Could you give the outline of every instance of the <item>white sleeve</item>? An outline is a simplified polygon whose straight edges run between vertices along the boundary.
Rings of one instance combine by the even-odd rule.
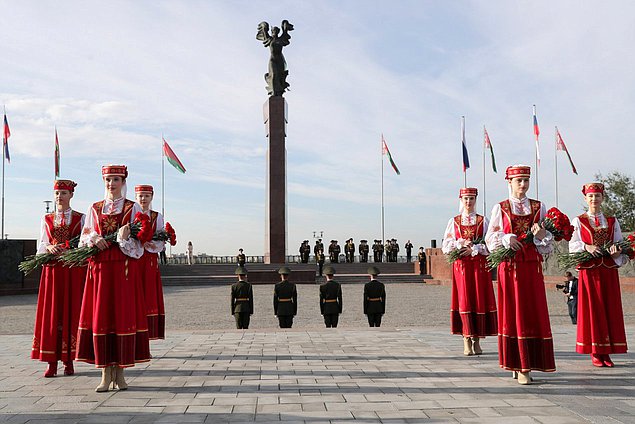
[[[45,216],[43,216],[41,220],[40,229],[40,237],[38,245],[37,254],[47,253],[47,252],[46,248],[51,244],[47,234],[46,222],[45,221]]]
[[[503,229],[502,214],[500,204],[495,204],[492,210],[488,228],[485,237],[485,242],[488,249],[491,252],[504,245],[504,239],[507,239],[507,247],[509,247],[509,243],[510,235],[505,233]]]
[[[131,236],[126,240],[121,239],[118,233],[117,238],[117,242],[121,251],[126,255],[133,258],[137,259],[141,257],[144,253],[144,249],[140,241],[136,239]],[[129,223],[133,222],[137,213],[142,211],[139,205],[136,202],[133,206],[131,215]]]
[[[620,225],[616,217],[615,221],[613,237],[614,242],[618,242],[623,240],[623,238]],[[624,254],[621,254],[618,258],[614,259],[616,265],[621,267],[622,266],[626,263],[628,262],[628,256]]]
[[[581,238],[581,233],[580,229],[581,225],[579,218],[575,217],[571,223],[574,229],[571,240],[569,242],[569,252],[574,253],[581,252],[585,250],[585,244]]]
[[[87,246],[92,247],[95,245],[96,240],[101,237],[98,232],[98,218],[96,213],[91,205],[85,216],[82,230],[79,243],[79,247]]]
[[[533,240],[535,245],[538,252],[543,255],[548,254],[552,252],[554,248],[554,238],[551,232],[546,230],[546,235],[541,239],[539,239],[534,236]],[[543,202],[541,202],[540,219],[542,220],[546,215],[546,210],[545,206]]]
[[[163,251],[165,245],[164,241],[155,240],[144,243],[144,249],[151,253],[158,253]],[[155,234],[159,233],[160,231],[164,230],[164,219],[161,213],[157,213],[156,231]]]
[[[451,218],[448,223],[445,230],[442,245],[442,253],[447,254],[460,247],[457,246],[457,241],[455,237],[454,218]]]

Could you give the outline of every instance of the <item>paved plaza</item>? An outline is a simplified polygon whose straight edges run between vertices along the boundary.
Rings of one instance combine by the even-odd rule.
[[[521,386],[498,366],[496,338],[483,341],[484,356],[463,357],[461,337],[448,334],[449,287],[405,284],[388,285],[388,309],[384,327],[372,329],[365,326],[361,308],[361,284],[344,285],[344,315],[339,329],[326,329],[321,326],[315,286],[299,286],[300,313],[292,330],[277,330],[271,310],[271,286],[256,286],[254,296],[257,300],[252,329],[244,331],[232,329],[227,287],[167,287],[168,339],[152,343],[153,361],[127,370],[129,391],[94,393],[100,373],[91,366],[79,363],[74,376],[43,379],[44,364],[28,359],[36,296],[12,296],[0,298],[1,329],[0,342],[0,423],[242,423],[407,423],[430,422],[479,423],[635,423],[635,354],[615,355],[616,368],[593,368],[587,355],[574,354],[575,328],[568,320],[561,293],[549,293],[558,371],[554,373],[534,373],[535,385]],[[634,331],[633,294],[623,294],[629,342]]]

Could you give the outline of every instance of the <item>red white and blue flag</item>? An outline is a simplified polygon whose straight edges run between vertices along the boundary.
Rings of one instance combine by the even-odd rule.
[[[4,114],[4,120],[3,139],[3,143],[4,155],[7,161],[10,163],[10,156],[9,151],[8,140],[11,134],[10,131],[6,115],[6,111]]]
[[[563,139],[562,138],[556,126],[556,150],[560,151],[564,151],[566,154],[572,169],[573,173],[577,175],[577,170],[574,164],[566,146]]]
[[[537,106],[533,105],[533,129],[535,137],[536,157],[538,167],[540,164],[539,141],[539,136],[540,132],[537,119],[536,112],[536,107]]]
[[[465,171],[470,167],[469,160],[468,152],[466,143],[465,134],[465,119],[466,118],[462,117],[461,132],[462,147],[463,167],[463,172],[467,172]]]

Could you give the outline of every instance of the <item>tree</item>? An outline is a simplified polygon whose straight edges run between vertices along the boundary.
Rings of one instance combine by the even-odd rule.
[[[603,211],[608,215],[617,217],[623,232],[630,232],[635,230],[635,179],[617,171],[613,171],[605,177],[600,173],[595,175],[596,180],[603,183],[605,187],[605,193],[603,205]]]

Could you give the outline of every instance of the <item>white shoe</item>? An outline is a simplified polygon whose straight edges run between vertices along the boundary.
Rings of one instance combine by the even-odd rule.
[[[111,366],[107,366],[107,367],[102,368],[102,378],[100,384],[96,387],[95,391],[98,392],[107,392],[109,389],[110,384],[112,381],[112,377]]]
[[[518,377],[518,383],[522,385],[526,385],[531,384],[532,379],[530,376],[530,372],[519,372]]]

